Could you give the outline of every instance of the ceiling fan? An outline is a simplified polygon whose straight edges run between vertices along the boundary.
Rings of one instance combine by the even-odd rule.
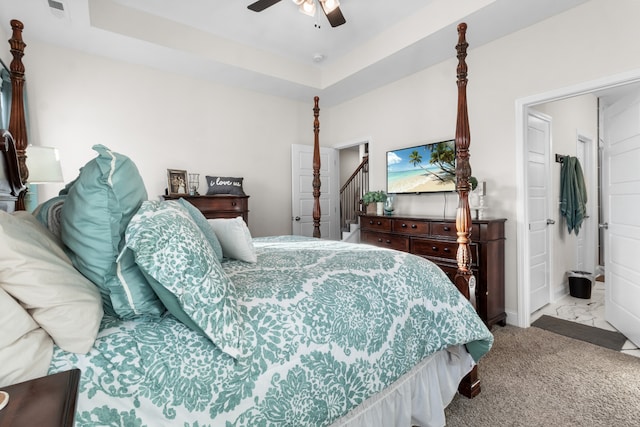
[[[316,1],[318,1],[331,26],[336,27],[346,23],[346,21],[339,7],[340,5],[338,0],[292,0],[297,6],[298,4],[300,12],[314,17],[316,10]],[[280,2],[282,0],[258,0],[248,6],[248,9],[257,12],[262,11],[275,4]]]

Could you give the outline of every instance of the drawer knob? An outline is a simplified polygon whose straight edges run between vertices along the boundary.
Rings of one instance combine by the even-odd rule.
[[[438,251],[438,248],[436,246],[432,246],[432,250],[434,251]]]
[[[387,245],[388,244],[391,244],[391,240],[386,240]]]
[[[381,225],[381,221],[377,221],[377,225]]]
[[[401,227],[404,228],[406,228],[408,226],[404,223],[402,223]]]
[[[445,231],[450,231],[450,227],[448,226],[444,226],[443,229]]]
[[[411,227],[412,229],[416,229],[417,227],[417,225],[416,224],[412,224]]]
[[[237,204],[237,202],[236,201],[232,201],[232,206],[236,206]]]
[[[448,248],[444,248],[444,252],[450,252],[450,249]]]
[[[369,223],[371,226],[373,224],[373,220],[370,220]]]
[[[384,241],[380,238],[378,238],[378,242],[382,243],[380,242]]]

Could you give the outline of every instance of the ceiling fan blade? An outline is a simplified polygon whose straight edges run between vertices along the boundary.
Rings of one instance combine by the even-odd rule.
[[[325,14],[329,22],[332,27],[336,27],[346,23],[346,21],[339,7],[338,7],[328,14],[325,11]]]
[[[262,11],[267,8],[281,1],[282,0],[259,0],[249,5],[248,8],[249,9],[253,11],[258,12]]]

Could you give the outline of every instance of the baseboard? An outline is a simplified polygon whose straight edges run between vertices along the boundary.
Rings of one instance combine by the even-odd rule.
[[[569,285],[568,281],[564,281],[558,288],[554,289],[553,296],[551,303],[555,303],[556,302],[564,297],[569,294]]]
[[[518,313],[516,312],[505,310],[505,311],[507,315],[506,319],[506,323],[513,326],[521,327],[523,327],[518,324]]]

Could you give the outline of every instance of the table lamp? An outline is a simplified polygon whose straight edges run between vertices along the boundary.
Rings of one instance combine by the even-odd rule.
[[[34,146],[30,145],[27,149],[26,165],[29,171],[28,182],[28,189],[26,203],[27,210],[31,212],[36,208],[38,203],[37,190],[37,184],[43,184],[63,182],[63,178],[58,150],[53,147]]]

